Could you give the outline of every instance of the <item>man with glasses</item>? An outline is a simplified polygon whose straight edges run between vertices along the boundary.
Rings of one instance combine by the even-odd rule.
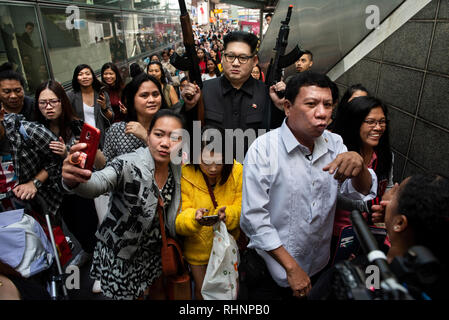
[[[26,120],[31,121],[33,116],[34,103],[32,98],[26,96],[24,91],[25,81],[23,77],[12,69],[12,64],[7,62],[0,66],[0,101],[6,113],[11,113],[22,114]]]
[[[195,119],[196,111],[196,106],[202,91],[205,111],[205,124],[219,127],[225,129],[253,129],[257,137],[257,129],[270,129],[269,116],[273,102],[279,109],[283,110],[283,99],[279,99],[274,90],[278,91],[284,89],[286,84],[280,83],[268,90],[263,83],[254,79],[251,74],[253,68],[258,62],[257,51],[258,39],[256,35],[245,32],[237,31],[226,34],[224,38],[224,50],[222,56],[223,76],[204,82],[202,90],[197,85],[191,83],[187,85],[181,93],[182,97],[185,102],[185,110],[187,114],[187,119]],[[245,143],[244,150],[246,154],[249,143]]]

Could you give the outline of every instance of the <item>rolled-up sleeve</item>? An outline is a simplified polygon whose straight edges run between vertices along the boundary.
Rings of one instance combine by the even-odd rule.
[[[242,198],[242,213],[240,221],[240,227],[250,240],[248,246],[250,248],[257,248],[262,250],[269,251],[279,248],[282,244],[278,232],[271,222],[270,213],[267,209],[269,202],[269,190],[272,175],[266,174],[261,174],[261,172],[271,172],[268,168],[270,164],[269,159],[258,152],[258,148],[253,146],[248,151],[245,159],[243,171]]]
[[[342,183],[341,187],[340,188],[340,192],[346,196],[346,197],[357,200],[362,200],[367,201],[373,199],[377,196],[378,183],[377,176],[374,171],[373,169],[368,169],[372,179],[371,189],[367,195],[364,195],[356,190],[353,185],[352,183],[352,179],[348,179]]]

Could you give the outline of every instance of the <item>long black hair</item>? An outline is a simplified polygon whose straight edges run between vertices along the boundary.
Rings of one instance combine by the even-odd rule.
[[[221,75],[221,71],[220,73],[217,63],[212,59],[208,59],[210,60],[207,60],[206,65],[206,73],[209,74],[209,71],[207,67],[207,63],[210,61],[214,64],[215,68],[214,66],[214,74],[218,77],[222,76]]]
[[[354,151],[360,154],[363,146],[363,143],[360,136],[360,129],[366,117],[373,108],[381,107],[385,116],[387,123],[385,130],[379,141],[378,145],[374,149],[378,158],[378,162],[375,171],[379,179],[388,179],[392,165],[392,156],[389,138],[388,109],[378,98],[363,96],[362,97],[358,97],[343,105],[340,105],[337,111],[335,122],[334,133],[339,134],[342,138],[349,151]]]
[[[111,62],[108,62],[103,65],[101,69],[101,79],[104,85],[110,88],[110,90],[115,91],[120,91],[123,87],[123,81],[118,68],[116,65]],[[111,69],[115,74],[116,78],[115,84],[114,85],[110,87],[104,80],[103,74],[107,69]]]
[[[150,61],[147,66],[146,71],[148,74],[149,67],[152,65],[158,65],[161,71],[161,82],[162,84],[166,84],[167,82],[163,66],[162,66],[161,62],[157,61]]]
[[[133,121],[137,121],[137,114],[134,103],[134,98],[143,82],[150,81],[154,83],[158,89],[161,96],[161,105],[160,109],[167,109],[168,107],[162,92],[162,87],[158,80],[152,76],[145,73],[141,73],[134,78],[132,80],[126,87],[122,99],[123,104],[127,107],[127,113],[125,117],[125,122]]]
[[[92,86],[95,91],[99,92],[102,86],[101,82],[97,79],[93,70],[89,65],[85,64],[80,64],[75,68],[72,79],[72,87],[75,92],[79,92],[81,89],[80,85],[78,81],[78,75],[80,71],[86,68],[89,69],[92,75],[93,79]]]

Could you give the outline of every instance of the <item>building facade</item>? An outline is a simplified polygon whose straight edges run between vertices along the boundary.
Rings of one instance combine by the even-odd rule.
[[[143,59],[153,53],[157,53],[166,48],[176,48],[182,41],[182,37],[179,19],[179,9],[177,0],[107,0],[37,1],[0,1],[0,64],[8,61],[14,64],[18,71],[24,74],[27,84],[26,93],[31,94],[42,81],[53,78],[69,88],[75,67],[82,63],[89,65],[98,73],[102,65],[108,61],[116,64],[125,78],[129,74],[128,65],[134,61],[143,65]],[[189,8],[191,1],[186,1]]]

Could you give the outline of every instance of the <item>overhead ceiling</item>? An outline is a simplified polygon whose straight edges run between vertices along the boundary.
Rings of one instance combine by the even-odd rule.
[[[272,56],[279,30],[281,26],[281,21],[285,20],[288,7],[293,2],[295,3],[289,25],[290,29],[286,54],[297,44],[303,49],[312,51],[314,58],[313,70],[319,72],[326,73],[373,30],[368,24],[371,14],[366,13],[369,6],[375,6],[379,11],[379,24],[406,0],[341,0],[337,1],[321,0],[278,0],[274,15],[262,41],[258,55],[261,67],[265,72]],[[286,76],[295,72],[294,64],[285,70]]]

